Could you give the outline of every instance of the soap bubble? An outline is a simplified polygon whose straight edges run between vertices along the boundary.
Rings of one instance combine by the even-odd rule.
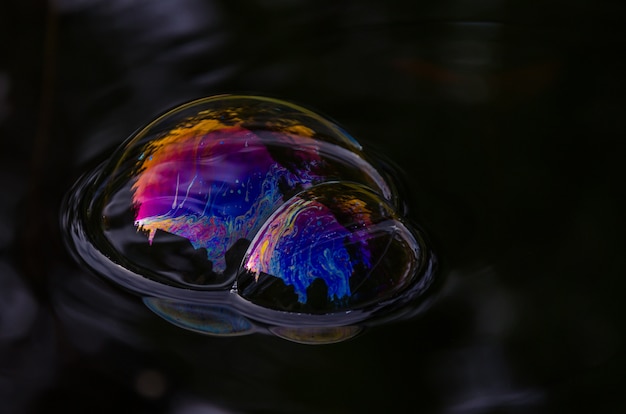
[[[279,207],[255,236],[245,256],[237,286],[241,296],[255,303],[275,309],[311,313],[324,313],[361,308],[371,305],[377,305],[409,287],[413,282],[423,261],[421,243],[388,203],[370,190],[352,183],[325,183],[301,192]]]
[[[64,218],[68,244],[77,259],[97,274],[144,298],[145,305],[165,319],[187,329],[220,336],[265,331],[300,342],[332,342],[355,335],[373,315],[393,310],[421,297],[433,280],[434,258],[419,231],[407,221],[392,171],[366,154],[360,144],[335,123],[301,106],[266,97],[223,95],[193,101],[165,113],[130,137],[107,161],[81,178],[67,196]],[[332,314],[332,326],[322,326],[320,316]]]

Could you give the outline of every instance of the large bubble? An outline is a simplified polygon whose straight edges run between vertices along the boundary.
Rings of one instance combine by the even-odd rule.
[[[404,204],[397,193],[393,172],[367,155],[359,143],[335,123],[311,111],[290,103],[265,97],[223,95],[193,101],[164,114],[130,137],[106,162],[81,178],[67,197],[64,219],[68,243],[75,256],[95,273],[143,297],[148,307],[165,319],[183,328],[214,335],[238,335],[251,332],[271,332],[294,341],[316,343],[334,342],[353,336],[364,326],[397,309],[418,304],[432,283],[434,260],[421,232],[405,218]]]

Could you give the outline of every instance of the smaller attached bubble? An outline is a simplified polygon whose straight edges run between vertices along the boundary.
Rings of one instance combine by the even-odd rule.
[[[333,327],[315,326],[313,327],[273,327],[269,330],[277,336],[294,342],[311,345],[322,344],[328,344],[341,342],[354,337],[362,331],[362,328],[357,326],[345,326]]]
[[[187,303],[164,299],[148,297],[143,300],[147,307],[167,321],[173,324],[183,328],[205,334],[220,336],[233,336],[247,334],[254,328],[248,320],[237,313],[224,307],[213,305],[197,304]]]
[[[322,314],[362,308],[388,300],[414,283],[419,279],[424,256],[415,231],[398,217],[389,203],[367,188],[351,183],[336,183],[319,184],[300,193],[278,208],[256,235],[246,253],[238,279],[239,295],[256,304],[279,310]]]

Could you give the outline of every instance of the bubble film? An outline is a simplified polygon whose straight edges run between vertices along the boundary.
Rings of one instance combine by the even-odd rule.
[[[350,169],[351,152],[340,146],[341,141],[315,143],[312,130],[302,125],[292,125],[282,130],[274,130],[271,124],[261,133],[245,128],[242,120],[229,118],[229,120],[201,119],[194,123],[173,130],[163,137],[150,143],[138,158],[136,180],[132,186],[132,200],[136,207],[135,224],[139,230],[146,232],[151,243],[158,230],[181,236],[189,240],[195,249],[204,248],[215,272],[221,273],[226,270],[225,255],[237,240],[250,238],[273,211],[290,196],[315,184],[338,178],[340,169]],[[379,191],[387,190],[384,182],[374,169],[353,172],[353,178],[379,186]],[[209,112],[202,115],[222,118],[222,114]]]
[[[328,183],[304,191],[293,197],[279,208],[256,235],[245,257],[238,284],[241,295],[254,302],[279,309],[284,308],[284,298],[293,292],[294,297],[288,307],[292,310],[324,313],[330,311],[357,308],[391,297],[410,283],[420,263],[421,255],[419,244],[411,232],[396,215],[388,203],[366,188],[354,184]]]
[[[83,177],[68,194],[64,219],[69,247],[79,261],[98,274],[143,297],[147,306],[166,320],[184,328],[213,335],[235,335],[263,331],[301,342],[334,342],[357,334],[374,313],[383,314],[421,301],[433,279],[434,259],[421,233],[404,218],[404,205],[398,194],[393,173],[386,165],[367,155],[359,143],[335,123],[301,106],[265,97],[223,95],[190,102],[164,114],[130,137],[105,163]]]

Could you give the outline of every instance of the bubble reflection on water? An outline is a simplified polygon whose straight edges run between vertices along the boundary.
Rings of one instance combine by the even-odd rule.
[[[399,197],[393,171],[368,156],[357,141],[330,120],[296,105],[270,98],[224,95],[191,102],[162,115],[130,138],[108,161],[81,179],[67,197],[64,220],[68,236],[67,241],[76,258],[98,274],[143,297],[148,308],[179,327],[211,335],[237,335],[262,331],[298,342],[327,343],[348,339],[385,316],[411,314],[405,308],[417,309],[433,282],[435,261],[421,231],[405,218],[405,205]]]

